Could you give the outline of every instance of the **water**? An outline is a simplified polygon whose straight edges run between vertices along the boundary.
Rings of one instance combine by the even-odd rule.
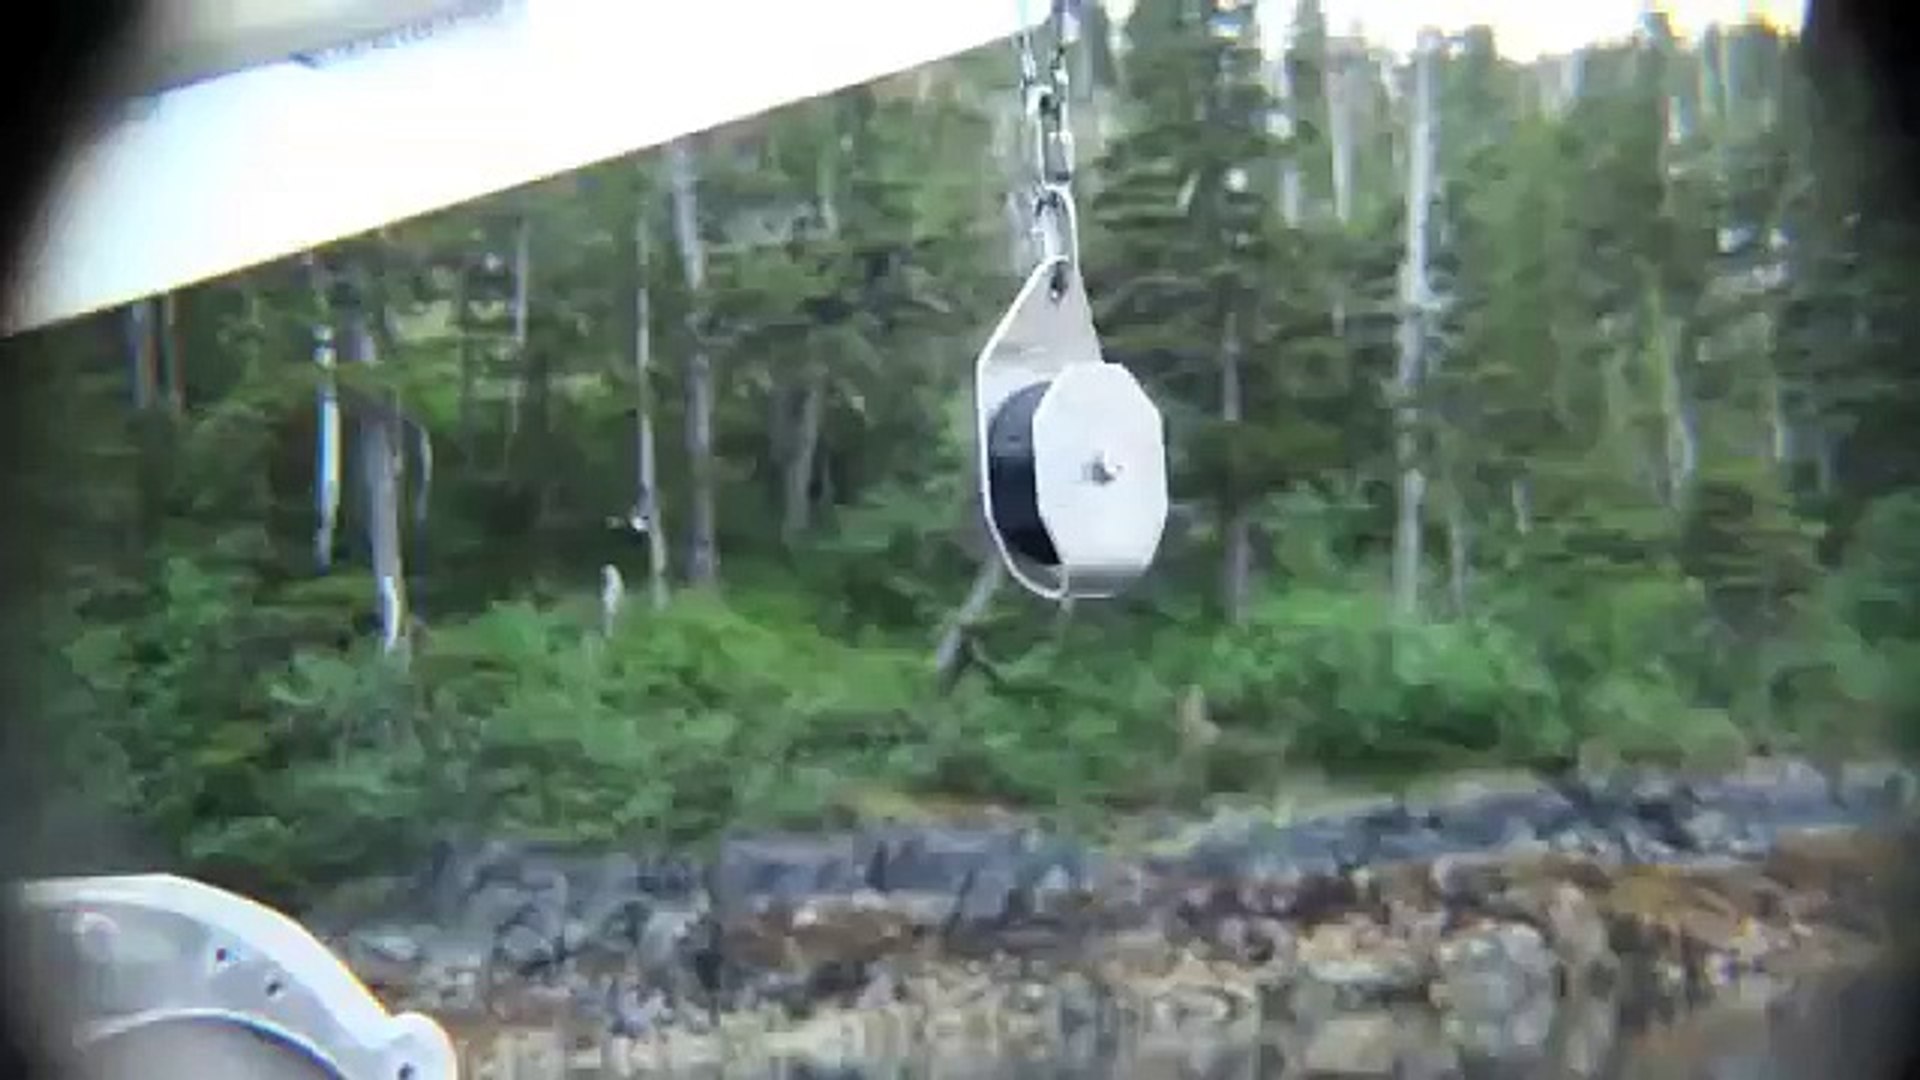
[[[1419,1080],[1707,1080],[1866,1080],[1885,1075],[1887,1041],[1904,1033],[1882,976],[1864,975],[1791,986],[1753,981],[1730,989],[1712,1004],[1672,1013],[1621,999],[1558,1000],[1534,1016],[1522,1007],[1496,1030],[1466,1028],[1427,1008],[1346,1013],[1311,1023],[1254,1018],[1240,1026],[1054,1029],[1044,1033],[1017,1018],[960,1027],[943,1039],[925,1039],[925,1017],[907,1025],[870,1012],[815,1020],[804,1039],[728,1034],[725,1045],[683,1043],[671,1063],[654,1044],[620,1042],[568,1046],[559,1031],[473,1032],[465,1034],[463,1075],[481,1080],[581,1080],[650,1075],[856,1080],[1091,1080],[1096,1077],[1153,1080],[1289,1080],[1312,1077],[1374,1077]]]

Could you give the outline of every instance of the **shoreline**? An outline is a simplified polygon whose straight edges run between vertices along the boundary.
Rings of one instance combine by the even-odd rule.
[[[372,910],[308,918],[389,1005],[432,1013],[482,1058],[516,1039],[614,1075],[792,1060],[849,1063],[937,1053],[941,1044],[978,1059],[981,1045],[1069,1054],[1075,1040],[1248,1037],[1280,1023],[1306,1058],[1362,1075],[1438,1054],[1511,1061],[1565,1042],[1578,1002],[1612,1003],[1616,1029],[1676,1004],[1701,1004],[1758,980],[1790,982],[1871,962],[1894,940],[1887,912],[1906,883],[1885,873],[1915,814],[1916,776],[1900,766],[1865,762],[1824,771],[1791,759],[1768,759],[1708,778],[1638,770],[1570,781],[1468,779],[1419,797],[1388,796],[1291,816],[1242,812],[1189,823],[1136,850],[1114,850],[1017,823],[878,825],[835,833],[735,836],[706,861],[668,855],[560,852],[500,841],[451,847]]]

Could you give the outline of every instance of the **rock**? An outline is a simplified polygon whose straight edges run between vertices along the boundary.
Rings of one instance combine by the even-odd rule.
[[[1278,919],[1262,917],[1230,917],[1219,922],[1211,942],[1213,956],[1249,967],[1260,967],[1270,965],[1289,966],[1297,956],[1298,946],[1296,934],[1286,923]]]
[[[643,971],[658,971],[672,966],[678,962],[685,944],[703,917],[698,911],[687,907],[657,907],[648,912],[639,933],[634,957]]]
[[[883,970],[876,974],[860,992],[855,1002],[854,1008],[862,1010],[874,1010],[895,1004],[900,999],[901,989],[898,981],[891,972]]]
[[[1322,926],[1299,943],[1297,958],[1299,969],[1293,996],[1296,1015],[1315,1016],[1343,1010],[1415,1000],[1423,994],[1429,975],[1429,963],[1404,942],[1388,937],[1380,927],[1355,921]]]
[[[1785,757],[1749,759],[1742,767],[1702,785],[1702,798],[1736,817],[1777,826],[1832,824],[1841,818],[1842,805],[1836,798],[1833,784],[1821,769],[1802,758]]]
[[[1436,812],[1440,834],[1451,851],[1503,852],[1518,847],[1524,848],[1541,839],[1542,832],[1558,824],[1561,816],[1558,805],[1541,814],[1546,796],[1489,795],[1470,802],[1443,808]]]
[[[1443,1010],[1444,1026],[1450,1037],[1469,1057],[1504,1062],[1532,1060],[1542,1053],[1552,1032],[1556,1009],[1555,981],[1556,961],[1541,934],[1529,925],[1507,924],[1477,928],[1454,936],[1440,946],[1436,958],[1435,1000]]]
[[[1348,1077],[1393,1077],[1400,1055],[1400,1022],[1389,1014],[1380,1012],[1337,1017],[1315,1026],[1306,1044],[1302,1064],[1308,1074]]]
[[[1491,1017],[1514,1012],[1536,997],[1551,997],[1555,988],[1556,959],[1539,930],[1522,924],[1497,924],[1456,933],[1440,944],[1435,956],[1437,975],[1435,995],[1451,1013],[1471,1018]]]
[[[432,933],[432,929],[392,926],[375,926],[349,933],[340,947],[346,961],[369,982],[384,983],[400,977],[421,963],[425,956],[424,936]]]
[[[526,975],[537,969],[557,962],[562,955],[557,941],[540,933],[529,925],[517,924],[507,928],[499,938],[496,947],[496,955],[516,973]]]
[[[1838,770],[1833,782],[1836,798],[1843,806],[1875,816],[1904,812],[1912,808],[1920,791],[1920,779],[1912,769],[1892,762],[1845,763]]]
[[[488,956],[482,947],[441,940],[427,949],[414,983],[413,995],[423,1006],[437,1013],[464,1016],[479,1013],[485,1004],[486,988],[484,978]]]
[[[1705,853],[1724,853],[1732,851],[1744,836],[1744,831],[1730,815],[1719,809],[1698,809],[1676,820],[1675,826],[1684,850]]]
[[[1537,1066],[1548,1050],[1557,1013],[1557,1002],[1550,996],[1540,996],[1528,1000],[1513,1011],[1499,1014],[1480,1014],[1444,1013],[1442,1028],[1471,1067],[1471,1075],[1538,1075]]]
[[[1111,985],[1125,985],[1143,978],[1154,978],[1167,976],[1178,961],[1178,952],[1167,933],[1153,928],[1138,928],[1103,938],[1093,945],[1084,964],[1104,983]]]
[[[755,911],[770,903],[789,904],[815,895],[849,893],[866,884],[866,865],[861,859],[856,838],[845,834],[821,836],[785,835],[728,839],[722,843],[713,872],[713,901],[719,910],[731,914]]]
[[[1309,1029],[1299,1059],[1302,1074],[1317,1077],[1366,1078],[1372,1077],[1432,1080],[1459,1075],[1459,1058],[1428,1018],[1403,1012],[1371,1011],[1332,1018]]]
[[[1070,917],[1083,896],[1083,890],[1072,869],[1062,863],[1052,863],[1039,870],[1029,890],[1028,909],[1036,916],[1044,918],[1057,918]]]
[[[1563,882],[1553,885],[1546,906],[1546,922],[1562,964],[1572,980],[1586,982],[1612,975],[1618,960],[1611,947],[1607,927],[1599,908],[1584,891],[1568,883]]]
[[[1007,824],[891,826],[842,834],[733,836],[706,870],[691,860],[626,853],[580,855],[506,843],[444,845],[415,887],[334,925],[342,954],[382,996],[452,1015],[547,1016],[567,1012],[627,1042],[617,1059],[642,1063],[662,1053],[684,1063],[714,1052],[711,1039],[765,1040],[818,1021],[822,1047],[881,1015],[910,1017],[918,1038],[1076,1039],[1086,1055],[1122,1021],[1222,1031],[1253,1015],[1262,1001],[1302,1025],[1297,1052],[1372,1069],[1353,1041],[1417,1004],[1439,1047],[1441,1025],[1474,1060],[1518,1063],[1542,1053],[1563,978],[1570,1001],[1609,990],[1649,1000],[1717,993],[1798,963],[1825,963],[1885,937],[1884,879],[1905,851],[1858,829],[1912,803],[1913,776],[1895,765],[1845,765],[1817,783],[1801,762],[1771,760],[1714,778],[1617,769],[1560,781],[1474,779],[1415,799],[1375,798],[1288,822],[1251,812],[1218,819],[1142,858]],[[1402,1075],[1446,1075],[1461,1062],[1402,1041],[1392,1055]]]
[[[914,826],[881,828],[865,835],[861,841],[865,856],[865,885],[881,893],[910,892],[958,895],[971,877],[998,863],[1010,876],[1021,852],[1021,836],[1013,829]]]
[[[968,876],[954,899],[953,916],[958,924],[969,929],[1008,921],[1026,913],[1023,896],[1019,891],[1018,867],[1008,860],[993,859],[984,861],[975,872]]]
[[[532,898],[520,883],[495,880],[486,882],[468,896],[452,921],[458,932],[468,937],[497,935],[505,928],[516,923],[528,908]]]
[[[1451,906],[1474,906],[1505,890],[1512,878],[1511,865],[1507,862],[1486,854],[1463,855],[1448,854],[1433,860],[1429,867],[1429,880],[1432,891],[1439,900]]]
[[[611,1035],[627,1037],[645,1037],[654,1033],[669,1012],[665,997],[660,991],[646,992],[638,984],[623,982],[613,984],[609,989],[608,1014],[608,1030]]]
[[[1097,1025],[1106,1011],[1106,997],[1091,979],[1080,973],[1069,973],[1059,983],[1057,993],[1058,1022],[1061,1029],[1068,1032]]]
[[[1611,1057],[1619,1043],[1619,1013],[1613,1001],[1588,994],[1575,994],[1561,1004],[1558,1017],[1560,1042],[1557,1058],[1568,1077],[1595,1080],[1612,1074],[1606,1071]]]
[[[578,897],[573,916],[565,923],[564,934],[570,952],[593,951],[612,957],[623,957],[633,953],[639,945],[652,905],[668,899],[664,894],[650,896],[645,887],[642,869],[637,859],[618,853],[602,861],[587,873],[585,883],[575,891]]]
[[[1312,821],[1289,825],[1266,821],[1231,821],[1208,828],[1169,869],[1187,878],[1210,881],[1262,880],[1280,882],[1315,877],[1337,877],[1344,867],[1346,850],[1357,847],[1334,822]]]

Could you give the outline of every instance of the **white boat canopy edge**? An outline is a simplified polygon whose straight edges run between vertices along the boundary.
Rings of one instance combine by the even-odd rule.
[[[919,66],[1007,37],[1047,5],[997,0],[737,0],[713,6],[641,0],[504,0],[464,6],[467,17],[373,47],[266,64],[165,91],[143,100],[76,154],[52,196],[29,273],[4,325],[7,333],[46,325],[238,271],[359,233],[708,129],[785,104]]]

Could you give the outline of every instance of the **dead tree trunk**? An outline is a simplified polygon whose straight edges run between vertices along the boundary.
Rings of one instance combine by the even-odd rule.
[[[1329,43],[1322,68],[1322,74],[1327,113],[1327,129],[1331,152],[1330,168],[1335,220],[1344,228],[1352,221],[1354,180],[1354,136],[1350,97],[1350,78],[1345,52]],[[1332,327],[1335,338],[1344,338],[1347,322],[1347,294],[1343,283],[1336,282],[1332,304]]]
[[[167,293],[157,299],[156,358],[169,411],[176,418],[184,416],[186,407],[185,362],[181,346],[177,294]]]
[[[1230,478],[1222,510],[1223,563],[1222,568],[1222,605],[1228,621],[1236,624],[1243,620],[1250,601],[1252,577],[1252,536],[1251,517],[1238,476]],[[1220,351],[1221,418],[1231,437],[1238,437],[1244,420],[1243,350],[1238,313],[1230,310],[1225,317]]]
[[[719,562],[716,534],[716,484],[713,444],[713,371],[706,340],[706,257],[698,225],[697,178],[691,151],[685,140],[677,140],[668,148],[674,223],[689,297],[687,378],[686,438],[691,476],[688,570],[688,580],[694,587],[710,587],[718,584]]]
[[[1405,243],[1400,276],[1400,319],[1397,336],[1398,358],[1393,386],[1395,457],[1399,480],[1392,583],[1395,611],[1408,618],[1418,613],[1420,607],[1425,480],[1421,459],[1419,393],[1424,372],[1428,298],[1428,237],[1433,190],[1432,75],[1434,45],[1432,32],[1423,32],[1414,57],[1413,115],[1406,159],[1408,171],[1405,222]]]
[[[816,474],[828,400],[829,379],[825,366],[831,359],[816,352],[804,369],[798,400],[798,413],[789,429],[792,443],[784,448],[782,536],[783,544],[792,549],[811,526]],[[837,194],[837,144],[831,143],[820,152],[816,167],[816,198],[822,222],[823,237],[829,244],[839,240],[840,218]]]
[[[667,535],[663,527],[658,488],[652,372],[653,362],[653,309],[650,283],[652,268],[652,192],[643,189],[635,202],[632,238],[634,262],[634,332],[632,340],[635,383],[637,486],[634,514],[645,528],[649,562],[649,594],[654,610],[664,609],[669,599],[667,563]]]
[[[404,656],[408,623],[399,508],[401,419],[397,408],[364,409],[356,425],[367,516],[366,526],[379,613],[382,651],[391,656]],[[348,269],[340,294],[338,317],[342,362],[375,368],[380,362],[376,329],[381,313],[374,309],[380,302],[364,267],[355,266]]]
[[[983,562],[965,599],[942,633],[933,655],[937,683],[943,692],[951,688],[964,671],[968,660],[972,630],[984,617],[1006,576],[1004,564],[998,556],[990,554]]]
[[[814,484],[826,405],[826,374],[816,363],[807,369],[799,398],[799,413],[793,428],[793,443],[784,465],[784,502],[781,534],[783,543],[792,548],[810,527]]]
[[[337,358],[331,281],[319,256],[310,252],[305,258],[306,269],[317,312],[312,328],[312,361],[317,370],[314,496],[315,528],[313,540],[315,564],[322,573],[331,569],[336,545],[341,496],[342,449],[341,438],[341,412],[336,371]]]
[[[532,225],[530,216],[523,213],[516,222],[514,240],[512,324],[512,356],[515,369],[507,383],[509,412],[508,423],[509,444],[520,434],[529,363],[529,339]]]
[[[122,316],[132,404],[136,410],[144,411],[152,408],[159,397],[159,381],[155,353],[155,307],[151,300],[142,298],[127,305]]]

